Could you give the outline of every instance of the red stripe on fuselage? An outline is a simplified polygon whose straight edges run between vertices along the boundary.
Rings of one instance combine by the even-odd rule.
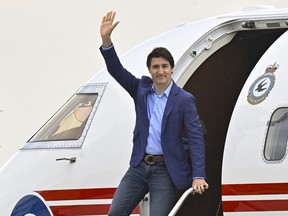
[[[271,211],[288,211],[288,200],[256,200],[250,201],[245,200],[241,201],[223,201],[222,204],[224,212],[252,212]]]
[[[259,184],[230,184],[222,185],[222,195],[225,196],[239,196],[261,195],[278,195],[282,194],[284,195],[288,194],[288,183],[263,183]],[[279,200],[239,200],[235,199],[230,201],[222,201],[223,212],[251,212],[272,211],[288,211],[288,200],[283,199]]]
[[[279,194],[288,194],[288,183],[263,183],[259,184],[228,184],[222,185],[222,195],[226,196],[233,195],[260,195]]]
[[[115,192],[117,188],[91,188],[89,189],[73,189],[57,190],[53,190],[35,191],[43,197],[47,201],[57,201],[78,200],[101,199],[112,199]],[[111,204],[98,204],[84,205],[77,204],[79,205],[53,206],[54,205],[49,206],[54,216],[58,216],[67,215],[71,216],[82,215],[107,215]],[[133,214],[140,214],[139,206],[138,206],[133,210]]]
[[[38,193],[47,201],[54,201],[69,200],[73,200],[94,199],[112,199],[114,194],[116,190],[116,188],[92,188],[90,189],[73,189],[59,190],[55,190],[35,191]]]

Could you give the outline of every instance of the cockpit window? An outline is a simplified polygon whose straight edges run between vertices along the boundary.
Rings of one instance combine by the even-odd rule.
[[[266,160],[271,161],[279,161],[283,159],[286,154],[287,149],[288,133],[288,108],[278,108],[273,114],[271,117],[271,121],[269,123],[266,140],[264,150],[264,156]]]
[[[68,140],[75,140],[79,139],[82,133],[87,120],[89,116],[96,99],[97,99],[97,94],[76,94],[71,98],[69,102],[65,104],[63,108],[31,139],[31,142],[40,141],[47,141]]]
[[[27,142],[23,149],[54,148],[66,148],[81,147],[82,145],[93,117],[99,104],[106,85],[95,85],[83,86],[79,91],[69,99],[64,105],[43,127]]]

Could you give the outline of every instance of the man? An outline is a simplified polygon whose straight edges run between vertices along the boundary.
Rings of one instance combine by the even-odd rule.
[[[113,45],[111,35],[113,31],[119,22],[114,22],[115,12],[109,12],[103,17],[100,32],[102,39],[102,45],[100,49],[105,61],[108,71],[123,88],[130,94],[134,101],[136,113],[136,121],[133,140],[133,149],[130,162],[130,166],[120,183],[114,196],[109,213],[110,216],[125,216],[130,215],[132,211],[146,194],[150,191],[150,216],[167,216],[173,207],[176,189],[186,189],[192,186],[195,193],[202,193],[209,187],[205,180],[206,176],[205,171],[205,152],[202,132],[199,117],[196,111],[195,100],[193,96],[176,85],[171,77],[174,66],[174,61],[172,56],[166,48],[160,47],[156,48],[148,55],[146,63],[152,78],[144,75],[140,80],[125,69],[120,62]],[[184,145],[182,135],[186,133],[186,144]],[[186,150],[190,151],[190,159],[187,155]]]

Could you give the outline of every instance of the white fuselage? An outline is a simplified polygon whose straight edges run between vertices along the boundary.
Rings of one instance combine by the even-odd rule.
[[[122,176],[128,167],[132,146],[132,135],[135,118],[133,101],[127,92],[104,69],[83,85],[58,113],[1,168],[0,173],[0,188],[1,194],[0,215],[17,215],[36,214],[37,210],[32,208],[37,205],[47,215],[106,215],[113,195]],[[222,195],[215,203],[223,206],[223,212],[217,212],[226,216],[235,215],[276,215],[288,215],[288,176],[286,171],[288,167],[287,155],[287,142],[282,141],[280,152],[272,153],[278,146],[269,146],[285,128],[285,111],[288,107],[288,98],[286,94],[288,87],[288,67],[286,53],[288,42],[288,34],[284,33],[262,56],[244,83],[241,92],[234,98],[237,102],[231,111],[232,114],[227,132],[223,157],[217,161],[212,158],[210,163],[221,164],[222,159],[221,183]],[[245,32],[252,33],[277,29],[285,31],[288,27],[288,10],[265,10],[263,11],[246,12],[211,18],[181,26],[143,43],[121,56],[122,64],[137,77],[149,74],[145,64],[147,54],[156,46],[165,46],[173,54],[176,64],[173,76],[174,82],[186,89],[190,80],[199,75],[196,71],[236,37],[238,33]],[[277,69],[270,77],[258,78],[265,74],[266,68],[275,63]],[[273,130],[273,124],[283,120],[280,129],[267,138],[267,134]],[[217,113],[217,106],[225,106],[225,104],[215,104],[211,112]],[[249,24],[253,19],[255,27],[245,27],[245,21]],[[220,64],[224,67],[228,64],[223,57]],[[212,189],[219,183],[209,182]],[[284,109],[279,113],[273,115],[279,108]],[[136,208],[134,213],[138,215],[140,210]],[[200,72],[205,78],[205,70]],[[217,214],[214,208],[212,214]],[[253,97],[248,100],[250,93]],[[79,137],[70,138],[79,134]],[[143,213],[148,211],[142,208]]]

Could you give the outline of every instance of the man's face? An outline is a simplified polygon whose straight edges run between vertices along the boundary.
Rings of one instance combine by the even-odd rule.
[[[149,70],[150,73],[152,77],[153,83],[157,88],[157,86],[162,87],[168,87],[170,83],[171,79],[172,71],[173,68],[171,68],[169,61],[161,57],[157,58],[152,58],[151,60],[151,64]]]

